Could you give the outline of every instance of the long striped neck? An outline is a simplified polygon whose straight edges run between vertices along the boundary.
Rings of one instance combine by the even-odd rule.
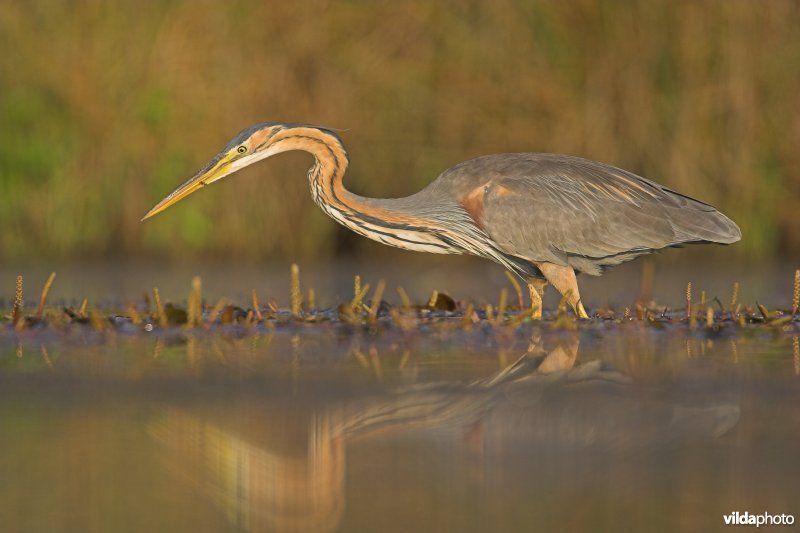
[[[527,264],[503,253],[483,230],[476,226],[468,213],[462,207],[446,198],[432,198],[429,190],[401,199],[378,199],[361,197],[345,189],[342,180],[348,164],[347,154],[339,138],[331,132],[308,126],[286,126],[272,133],[271,138],[262,140],[269,155],[290,150],[303,150],[314,156],[315,161],[308,173],[311,193],[314,200],[327,214],[346,227],[366,237],[388,245],[409,250],[443,254],[470,254],[488,258],[523,276],[530,274]]]
[[[315,161],[308,174],[311,193],[315,203],[328,213],[332,206],[339,210],[346,209],[353,195],[343,187],[343,178],[349,162],[346,151],[337,137],[331,133],[312,127],[293,127],[280,130],[270,140],[270,144],[279,152],[298,150],[307,152],[314,156]]]
[[[388,199],[384,200],[363,198],[346,190],[343,184],[343,177],[348,165],[348,157],[340,140],[332,133],[312,127],[301,126],[282,129],[275,133],[270,140],[273,153],[295,150],[305,151],[314,156],[315,161],[308,174],[311,193],[316,204],[335,220],[361,235],[386,244],[406,249],[436,253],[461,253],[462,251],[442,239],[442,234],[448,231],[435,220],[422,219],[411,213],[399,201]]]

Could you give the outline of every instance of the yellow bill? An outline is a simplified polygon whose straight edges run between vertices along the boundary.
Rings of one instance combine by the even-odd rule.
[[[205,167],[177,188],[150,210],[141,220],[147,219],[159,213],[193,193],[207,185],[229,174],[234,170],[230,168],[231,159],[237,154],[235,152],[223,152],[210,161]]]

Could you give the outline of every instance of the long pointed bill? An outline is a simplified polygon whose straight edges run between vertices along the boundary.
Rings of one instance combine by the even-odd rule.
[[[181,185],[161,201],[146,214],[141,220],[147,219],[165,210],[169,207],[203,187],[231,173],[234,169],[231,168],[230,163],[232,158],[235,153],[223,153],[213,159],[201,170]]]

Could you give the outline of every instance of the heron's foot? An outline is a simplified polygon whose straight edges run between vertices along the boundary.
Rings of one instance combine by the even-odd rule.
[[[589,318],[582,304],[578,288],[575,272],[573,268],[567,265],[558,265],[546,262],[535,263],[545,277],[547,282],[551,283],[564,297],[564,301],[571,306],[574,311],[576,316],[580,318]]]

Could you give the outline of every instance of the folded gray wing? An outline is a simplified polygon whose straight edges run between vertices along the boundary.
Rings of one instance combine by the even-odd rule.
[[[487,234],[507,253],[533,261],[546,261],[564,265],[569,264],[582,271],[597,274],[606,266],[621,263],[642,254],[684,243],[706,242],[729,243],[739,240],[741,234],[736,224],[709,205],[680,194],[618,168],[574,157],[539,154],[512,154],[517,157],[503,165],[503,170],[488,186],[484,199],[482,223]]]

